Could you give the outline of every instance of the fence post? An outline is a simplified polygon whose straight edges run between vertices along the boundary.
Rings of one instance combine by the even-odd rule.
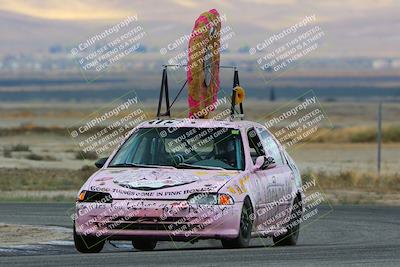
[[[382,133],[382,102],[379,102],[377,121],[377,172],[379,180],[379,183],[381,183],[381,151]]]

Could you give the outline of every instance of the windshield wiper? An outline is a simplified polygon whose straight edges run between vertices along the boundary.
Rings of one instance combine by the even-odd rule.
[[[183,163],[180,163],[175,166],[177,167],[188,167],[194,169],[201,169],[218,170],[227,170],[221,167],[209,166],[207,166],[199,165]]]
[[[133,163],[117,163],[119,164],[115,164],[108,166],[111,167],[134,167],[151,168],[161,168],[176,169],[176,168],[172,166],[154,165],[143,164]]]

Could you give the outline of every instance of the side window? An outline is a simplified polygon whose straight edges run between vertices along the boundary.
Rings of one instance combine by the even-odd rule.
[[[266,154],[273,157],[274,158],[277,165],[283,165],[284,163],[281,152],[276,142],[273,138],[265,129],[261,128],[257,128],[260,134],[262,143],[266,151]]]
[[[247,134],[249,143],[250,151],[250,155],[252,159],[253,163],[255,163],[257,158],[257,157],[265,155],[265,154],[262,143],[261,142],[254,128],[252,128],[248,130]]]

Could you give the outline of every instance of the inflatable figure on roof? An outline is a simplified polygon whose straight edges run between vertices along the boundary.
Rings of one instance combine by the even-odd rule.
[[[208,118],[209,113],[204,111],[214,110],[213,105],[217,100],[217,96],[220,82],[219,77],[220,51],[220,39],[221,21],[219,13],[215,8],[201,14],[195,22],[189,42],[187,76],[189,88],[188,91],[189,117],[200,118],[197,114],[202,114],[201,118]]]

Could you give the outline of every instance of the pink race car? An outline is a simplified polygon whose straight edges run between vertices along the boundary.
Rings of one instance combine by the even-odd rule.
[[[224,248],[239,248],[248,246],[251,237],[272,237],[275,245],[295,245],[298,239],[299,227],[303,211],[302,202],[304,195],[301,189],[301,179],[300,174],[293,160],[279,143],[264,126],[258,123],[246,121],[219,121],[203,119],[168,119],[147,121],[132,130],[123,143],[107,158],[97,160],[96,165],[100,169],[89,178],[79,191],[74,219],[74,236],[75,246],[78,251],[88,253],[101,251],[106,240],[131,240],[134,248],[141,250],[151,250],[155,248],[158,241],[179,241],[194,242],[199,239],[220,239]]]

